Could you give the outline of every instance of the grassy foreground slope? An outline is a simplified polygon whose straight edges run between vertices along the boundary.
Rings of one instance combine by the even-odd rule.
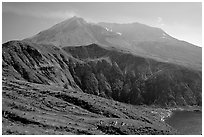
[[[149,109],[142,109],[142,107],[138,107],[103,98],[95,95],[87,94],[81,91],[65,89],[59,86],[36,84],[19,80],[10,80],[4,77],[2,81],[2,134],[73,134],[146,134],[176,134],[176,131],[160,120],[159,115],[152,114]]]

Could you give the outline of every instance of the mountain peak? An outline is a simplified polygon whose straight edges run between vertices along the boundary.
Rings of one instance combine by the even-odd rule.
[[[67,20],[71,20],[74,21],[72,20],[79,21],[86,21],[82,18],[77,16],[74,16],[70,18]]]
[[[68,19],[76,19],[74,20],[80,19],[85,20],[81,17],[77,16],[74,16]]]
[[[68,27],[71,23],[73,27],[74,26],[82,26],[87,23],[83,18],[75,16],[72,17],[67,19],[53,26],[52,29],[55,29],[60,27],[61,29],[61,27],[64,28]]]
[[[76,16],[74,16],[64,21],[65,22],[77,22],[79,25],[79,23],[82,24],[87,23],[83,18]]]

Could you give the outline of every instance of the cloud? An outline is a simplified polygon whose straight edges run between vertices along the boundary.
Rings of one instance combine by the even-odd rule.
[[[22,8],[18,8],[14,6],[6,4],[3,4],[2,11],[3,12],[7,12],[19,15],[30,16],[40,18],[58,19],[65,19],[75,16],[79,16],[75,11],[67,10],[60,10],[56,11],[44,10],[34,9]]]
[[[157,17],[157,24],[162,27],[163,26],[165,25],[163,21],[163,18],[161,17]]]
[[[157,22],[160,23],[161,23],[163,19],[161,17],[157,17]]]

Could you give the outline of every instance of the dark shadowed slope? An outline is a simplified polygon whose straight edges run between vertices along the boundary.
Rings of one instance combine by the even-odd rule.
[[[201,85],[202,81],[201,72],[197,71],[177,65],[173,64],[160,62],[150,59],[132,55],[132,54],[119,51],[111,49],[105,49],[95,44],[87,46],[73,47],[65,47],[64,50],[71,54],[76,58],[84,60],[86,64],[75,67],[73,71],[70,73],[75,74],[74,78],[77,83],[84,92],[90,93],[106,97],[110,97],[116,100],[128,103],[135,104],[149,104],[147,105],[155,104],[164,106],[168,106],[197,105],[201,105]]]

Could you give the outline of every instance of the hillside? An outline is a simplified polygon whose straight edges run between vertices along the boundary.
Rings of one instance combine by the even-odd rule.
[[[93,95],[88,94],[75,90],[68,90],[58,86],[37,84],[23,81],[4,79],[2,85],[3,89],[2,94],[2,134],[4,135],[8,134],[23,135],[33,135],[31,134],[40,135],[46,134],[53,135],[60,135],[64,134],[71,135],[77,134],[90,135],[94,134],[101,135],[109,134],[110,135],[143,134],[176,134],[176,131],[161,121],[159,116],[151,113],[151,111],[140,107],[136,107],[111,100],[106,99]]]
[[[71,54],[75,57],[84,61],[88,63],[75,68],[71,73],[76,75],[73,77],[83,91],[89,93],[100,94],[101,96],[110,97],[116,100],[124,102],[138,105],[139,104],[145,104],[149,105],[154,104],[164,106],[170,106],[201,105],[201,92],[202,94],[201,83],[202,79],[200,71],[197,71],[177,65],[173,64],[160,62],[147,58],[132,55],[132,54],[119,51],[111,49],[105,49],[93,43],[92,45],[76,47],[65,47],[64,50]]]
[[[172,106],[201,105],[201,72],[196,71],[172,64],[158,62],[151,59],[135,56],[129,53],[123,52],[113,49],[106,49],[94,44],[86,46],[76,47],[68,47],[61,49],[52,45],[38,44],[20,41],[10,41],[2,45],[3,54],[2,58],[3,82],[2,104],[3,116],[3,134],[177,134],[177,132],[163,122],[159,113],[152,113],[153,108],[149,107],[135,106],[141,104],[163,106],[167,107]]]
[[[75,47],[66,47],[64,50],[50,45],[44,45],[18,41],[12,41],[7,43],[3,44],[3,76],[13,79],[25,80],[30,82],[49,85],[53,85],[66,86],[67,89],[75,88],[84,92],[101,96],[107,98],[112,98],[119,101],[134,104],[145,104],[149,105],[154,104],[164,106],[201,105],[201,72],[190,69],[180,66],[172,64],[160,62],[150,59],[137,56],[112,49],[105,49],[95,44],[87,46]]]

